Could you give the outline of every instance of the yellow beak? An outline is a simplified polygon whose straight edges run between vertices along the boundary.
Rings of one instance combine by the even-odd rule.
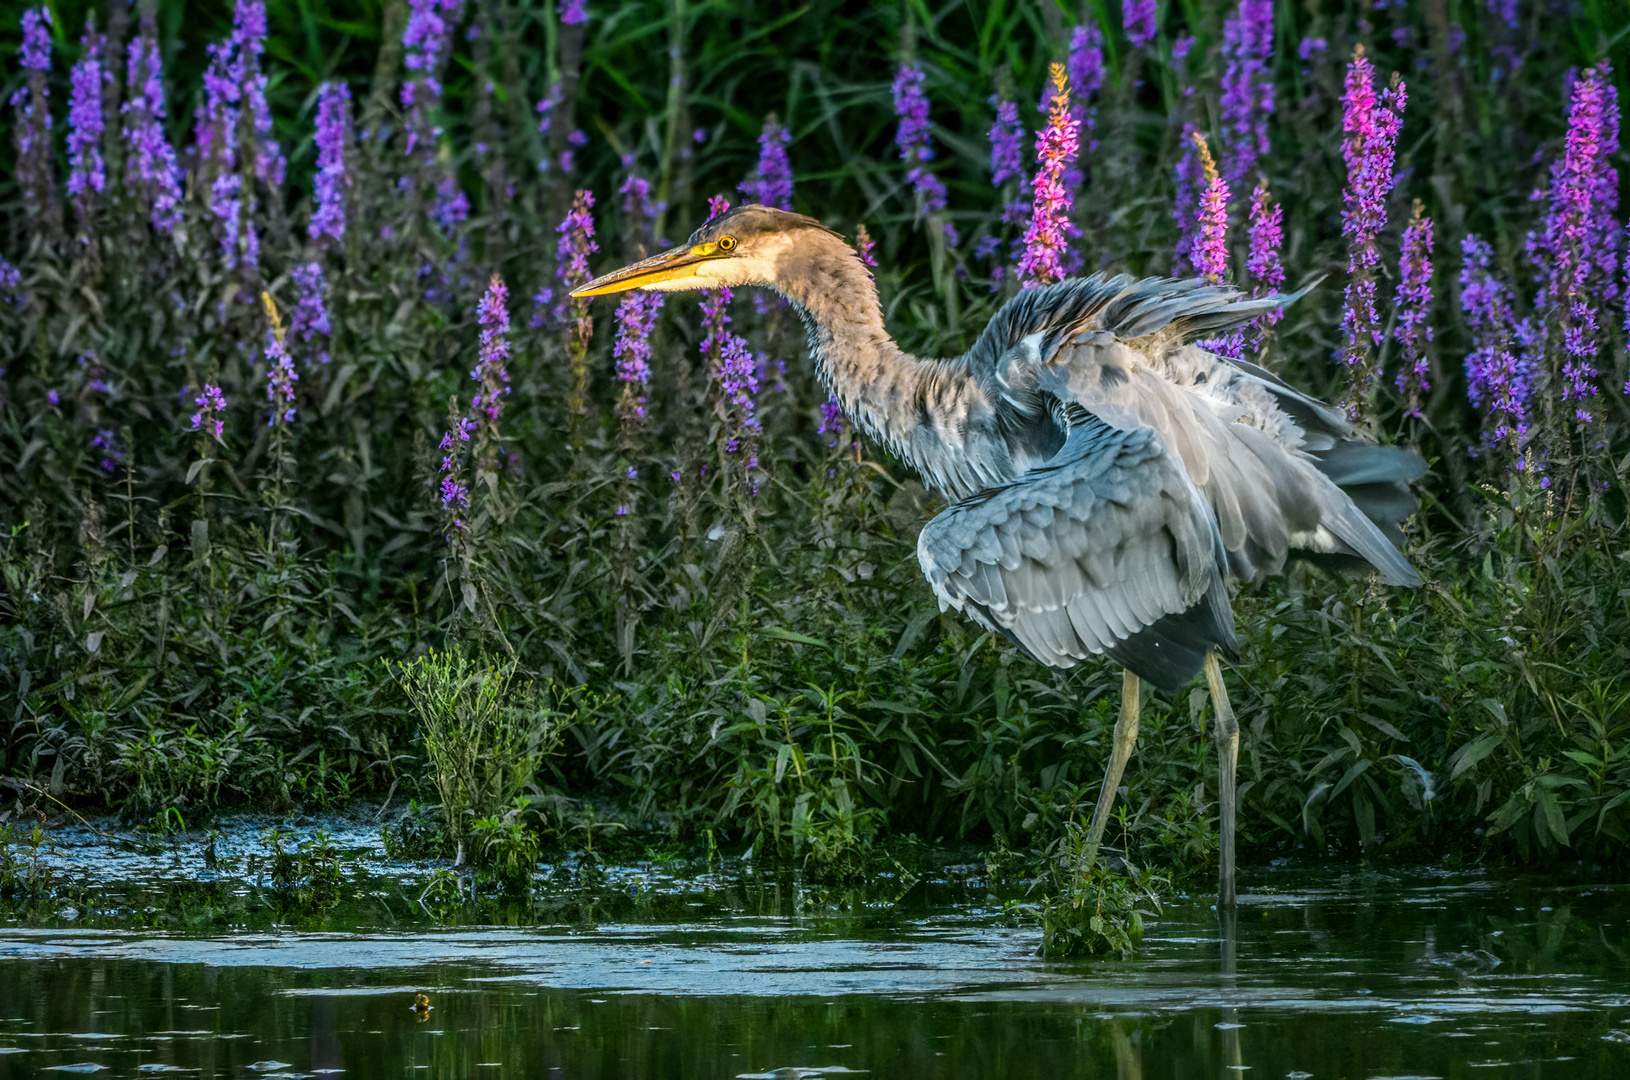
[[[690,272],[692,267],[712,256],[698,248],[681,248],[665,252],[596,278],[571,291],[571,297],[590,297],[613,294],[651,286],[658,283],[684,277]]]

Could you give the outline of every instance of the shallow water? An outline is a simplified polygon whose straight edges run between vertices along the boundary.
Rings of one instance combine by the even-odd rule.
[[[46,926],[0,925],[0,1077],[70,1076],[63,1066],[101,1066],[92,1075],[280,1076],[413,1077],[797,1077],[863,1072],[878,1077],[1242,1076],[1387,1077],[1630,1077],[1630,886],[1421,871],[1378,872],[1272,867],[1251,872],[1230,935],[1204,898],[1175,903],[1154,920],[1136,960],[1056,963],[1035,956],[1037,935],[972,888],[947,905],[957,868],[901,902],[852,913],[811,910],[796,885],[717,874],[691,878],[647,865],[613,872],[623,886],[671,892],[681,918],[574,926],[438,926],[387,919],[343,931],[300,931],[267,923],[197,935],[139,929],[89,910]],[[164,877],[200,873],[175,853],[120,864],[159,889]],[[409,1007],[421,991],[432,1001],[427,1013]],[[382,881],[404,868],[376,863]]]

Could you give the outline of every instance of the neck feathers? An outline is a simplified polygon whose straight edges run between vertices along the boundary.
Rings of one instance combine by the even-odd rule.
[[[999,371],[974,371],[966,357],[950,360],[922,360],[900,350],[886,330],[875,283],[869,270],[843,239],[824,231],[810,230],[778,258],[776,285],[801,311],[818,373],[858,428],[911,465],[929,485],[956,499],[1011,481],[1036,462],[1052,455],[1063,435],[1031,393],[1026,401],[1017,400]]]

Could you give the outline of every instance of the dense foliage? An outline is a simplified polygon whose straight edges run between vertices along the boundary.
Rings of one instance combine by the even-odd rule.
[[[1119,674],[1109,663],[1053,674],[935,607],[914,560],[914,534],[934,504],[897,463],[853,438],[808,369],[796,317],[774,298],[670,296],[665,304],[568,302],[566,288],[694,228],[713,194],[788,205],[871,241],[892,330],[919,353],[962,349],[1019,282],[1051,266],[1210,274],[1254,287],[1325,279],[1279,323],[1217,347],[1251,351],[1295,383],[1351,404],[1380,439],[1415,445],[1431,463],[1408,548],[1430,584],[1408,593],[1306,567],[1237,597],[1246,654],[1230,678],[1241,725],[1244,859],[1295,846],[1619,860],[1630,837],[1630,569],[1626,568],[1624,355],[1616,91],[1626,16],[1615,4],[1521,2],[1149,4],[908,3],[886,6],[398,0],[341,11],[314,0],[241,0],[234,12],[115,2],[85,39],[86,4],[61,2],[10,25],[0,311],[0,765],[21,809],[112,808],[139,820],[167,813],[489,791],[496,805],[464,807],[489,839],[531,814],[569,844],[593,846],[605,820],[842,869],[879,837],[974,838],[1062,853],[1097,788]],[[1112,842],[1191,874],[1215,847],[1215,761],[1203,692],[1153,699]],[[434,649],[483,662],[535,704],[518,735],[483,697],[493,740],[446,749],[414,703],[436,699],[458,718],[464,685],[403,687],[404,666]],[[528,793],[431,771],[459,755]],[[1032,214],[1038,102],[1053,118]],[[481,762],[484,746],[520,746],[516,763]],[[1064,61],[1072,98],[1047,85],[1050,61]]]

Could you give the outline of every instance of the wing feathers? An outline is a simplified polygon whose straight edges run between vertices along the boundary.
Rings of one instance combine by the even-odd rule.
[[[1205,500],[1152,429],[1120,430],[1078,410],[1063,448],[1053,460],[1012,484],[951,507],[929,522],[919,537],[919,560],[943,607],[962,609],[1013,638],[1040,662],[1067,668],[1086,656],[1125,648],[1157,623],[1222,596],[1221,542]],[[1194,675],[1204,648],[1172,661],[1166,653],[1130,665],[1163,685]],[[1212,617],[1197,624],[1212,628],[1219,644],[1232,645],[1232,631]],[[1131,652],[1153,656],[1159,651],[1143,644]]]

